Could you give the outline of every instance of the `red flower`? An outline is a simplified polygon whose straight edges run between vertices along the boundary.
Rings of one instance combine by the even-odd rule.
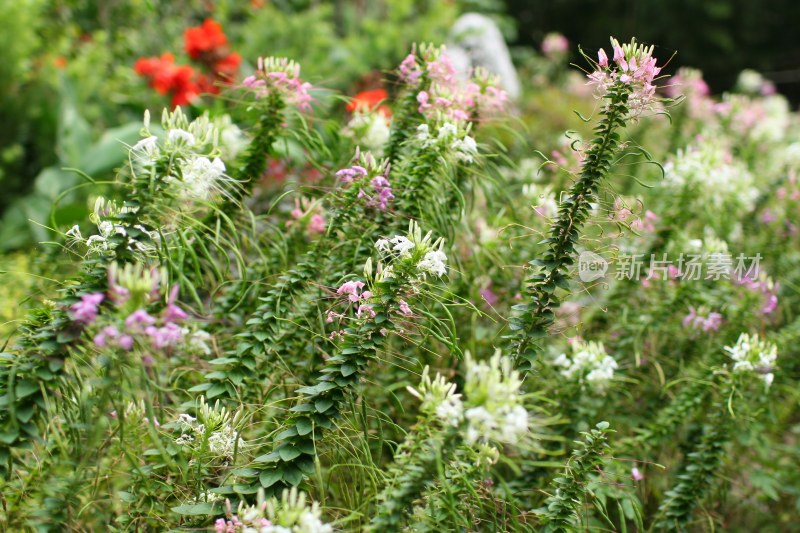
[[[191,66],[185,65],[175,65],[173,54],[166,52],[161,57],[141,58],[136,61],[134,68],[136,73],[149,79],[149,84],[160,94],[172,94],[172,106],[184,105],[196,98],[200,92],[196,78],[197,74]]]
[[[386,105],[378,105],[389,97],[386,90],[379,88],[377,89],[363,91],[357,94],[347,105],[346,109],[349,113],[357,110],[362,111],[371,111],[376,109],[387,117],[391,117],[391,111]]]
[[[233,78],[238,71],[241,61],[241,57],[236,53],[231,53],[216,62],[214,66],[215,73],[225,78]]]
[[[212,19],[207,19],[202,25],[185,30],[185,49],[188,55],[199,63],[208,74],[201,74],[189,65],[176,65],[174,56],[170,53],[164,53],[161,57],[141,58],[136,61],[134,68],[136,73],[147,78],[151,87],[161,94],[171,94],[173,107],[190,103],[203,93],[219,94],[219,82],[233,80],[242,60],[238,54],[231,53],[227,47],[227,39],[220,25]]]
[[[196,27],[188,28],[185,32],[185,51],[194,59],[198,59],[202,54],[212,52],[216,49],[227,45],[227,39],[220,24],[211,19],[206,19],[202,25]]]
[[[172,90],[172,105],[176,106],[188,104],[198,96],[200,90],[195,80],[196,76],[194,69],[187,65],[181,65],[175,67],[172,72],[171,86]]]
[[[198,88],[200,93],[214,94],[218,94],[220,90],[219,86],[215,84],[214,79],[210,78],[207,76],[202,74],[198,76],[197,81]]]
[[[166,65],[174,63],[174,56],[169,53],[164,53],[161,57],[141,58],[137,60],[134,66],[135,72],[141,76],[145,76],[152,77],[158,72],[164,69]]]

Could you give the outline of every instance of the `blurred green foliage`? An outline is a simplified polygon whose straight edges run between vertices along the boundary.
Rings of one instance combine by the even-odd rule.
[[[332,2],[316,3],[307,9],[299,10],[279,7],[283,3],[267,4],[237,30],[241,33],[243,56],[251,59],[261,55],[271,55],[302,58],[304,77],[327,88],[345,90],[354,82],[376,70],[387,70],[394,67],[407,54],[411,43],[444,39],[458,12],[455,2],[438,2],[423,0],[394,0],[389,2]]]

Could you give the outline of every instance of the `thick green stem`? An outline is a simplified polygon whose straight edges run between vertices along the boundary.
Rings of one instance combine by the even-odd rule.
[[[286,429],[276,436],[272,452],[256,459],[254,473],[243,478],[248,483],[240,492],[250,494],[262,487],[272,494],[279,494],[284,488],[299,485],[304,477],[314,475],[318,441],[322,439],[324,431],[334,428],[334,422],[341,414],[350,395],[357,386],[369,363],[375,358],[385,339],[386,335],[394,329],[392,318],[398,311],[397,297],[403,284],[395,278],[388,278],[375,283],[373,288],[378,297],[372,308],[375,313],[375,318],[357,319],[353,327],[346,328],[335,355],[328,360],[316,380],[316,385],[297,389],[301,399],[291,410],[291,416],[285,425]]]
[[[395,462],[389,471],[390,479],[380,496],[380,504],[367,529],[372,532],[391,531],[401,531],[414,501],[422,495],[426,485],[434,479],[437,473],[437,465],[441,460],[441,448],[444,443],[451,443],[459,437],[455,427],[417,442],[412,433],[395,455]]]
[[[580,232],[590,211],[590,205],[597,192],[600,183],[609,173],[613,156],[619,149],[618,129],[625,126],[624,120],[628,113],[627,103],[629,88],[618,83],[606,96],[610,101],[604,111],[604,117],[595,129],[597,135],[587,152],[580,177],[570,189],[568,197],[560,203],[558,217],[551,227],[549,238],[542,241],[549,247],[540,260],[531,261],[531,265],[539,267],[539,271],[528,279],[528,291],[530,302],[513,307],[521,314],[510,319],[510,327],[513,332],[512,349],[518,365],[529,368],[538,354],[539,348],[534,341],[547,335],[548,329],[554,320],[554,309],[560,305],[560,297],[555,294],[557,288],[569,288],[566,270],[574,261],[575,247],[580,237]]]
[[[234,172],[232,177],[238,181],[237,187],[220,208],[222,213],[235,206],[245,198],[249,197],[255,184],[265,172],[272,147],[277,138],[283,119],[283,110],[285,105],[280,95],[273,91],[267,96],[265,106],[257,108],[263,110],[257,125],[255,134],[245,154],[243,165]]]
[[[595,428],[584,434],[584,439],[573,452],[563,472],[553,480],[552,484],[554,491],[547,499],[544,507],[541,511],[542,518],[541,523],[542,531],[566,532],[575,530],[574,524],[580,515],[580,511],[587,494],[587,485],[589,474],[595,471],[605,461],[605,456],[609,453],[610,447],[607,442],[608,422],[600,422]]]

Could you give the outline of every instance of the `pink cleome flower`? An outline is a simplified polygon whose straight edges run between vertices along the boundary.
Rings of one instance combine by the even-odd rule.
[[[80,301],[70,306],[70,310],[75,321],[84,324],[91,324],[96,319],[100,303],[105,299],[105,295],[101,293],[92,293],[90,294],[82,295]]]
[[[617,40],[612,38],[613,62],[609,62],[606,52],[601,49],[598,53],[598,58],[595,71],[588,75],[589,80],[588,84],[594,87],[597,98],[603,98],[613,86],[620,84],[627,86],[630,90],[627,102],[631,117],[635,117],[651,108],[654,102],[656,87],[654,83],[655,78],[660,72],[662,68],[656,66],[656,60],[652,55],[653,47],[645,47],[638,44],[633,39],[630,44],[620,45]]]

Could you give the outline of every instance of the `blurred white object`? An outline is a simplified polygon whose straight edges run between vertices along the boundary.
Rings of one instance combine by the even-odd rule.
[[[520,83],[507,46],[499,29],[495,22],[486,16],[476,13],[466,13],[457,19],[450,33],[450,43],[447,48],[448,54],[453,64],[461,75],[466,78],[470,69],[474,67],[482,67],[500,77],[501,85],[511,99],[516,100],[520,93]]]

